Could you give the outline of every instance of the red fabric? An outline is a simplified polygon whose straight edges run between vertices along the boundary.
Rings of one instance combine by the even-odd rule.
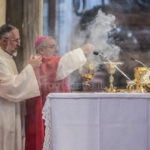
[[[49,93],[62,92],[70,92],[70,90],[68,86],[68,82],[67,78],[61,81],[56,81],[56,77],[58,64],[60,59],[60,57],[52,57],[46,58],[48,57],[43,57],[41,67],[36,69],[35,72],[37,80],[39,85],[40,91],[41,93],[39,97],[36,97],[26,101],[27,112],[26,119],[26,139],[25,150],[42,150],[43,146],[44,138],[44,122],[42,118],[42,110],[43,106],[45,103],[46,97]]]

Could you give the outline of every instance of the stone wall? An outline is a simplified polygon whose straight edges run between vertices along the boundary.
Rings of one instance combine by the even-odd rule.
[[[5,20],[6,16],[5,18],[6,14],[6,0],[0,0],[0,26],[5,23]]]

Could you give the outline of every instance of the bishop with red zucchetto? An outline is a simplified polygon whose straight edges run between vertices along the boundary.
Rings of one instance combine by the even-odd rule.
[[[42,56],[42,63],[40,67],[34,70],[36,75],[37,80],[39,85],[40,92],[40,96],[38,97],[33,98],[27,101],[26,102],[27,113],[26,118],[26,150],[42,150],[44,141],[44,121],[42,118],[42,112],[43,104],[44,106],[46,100],[46,96],[50,93],[53,93],[70,92],[67,76],[71,73],[77,69],[81,67],[86,63],[86,59],[85,54],[88,53],[92,52],[94,48],[94,46],[90,44],[86,44],[82,46],[83,47],[71,51],[60,57],[55,55],[59,52],[58,51],[55,40],[53,38],[46,36],[42,36],[37,39],[35,43],[35,47],[37,54]]]

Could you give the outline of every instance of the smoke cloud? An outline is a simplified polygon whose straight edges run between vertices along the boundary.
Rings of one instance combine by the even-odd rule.
[[[118,57],[120,49],[119,47],[115,45],[110,42],[108,42],[108,33],[113,29],[116,27],[115,24],[115,16],[111,14],[106,14],[100,10],[99,10],[94,20],[87,25],[89,26],[85,29],[87,30],[81,30],[75,31],[75,35],[73,37],[73,43],[72,47],[74,48],[79,46],[87,42],[95,45],[97,51],[103,54],[104,56],[113,61],[118,59]],[[92,61],[94,61],[93,62],[96,68],[99,64],[103,63],[102,62],[98,56],[91,56],[91,55],[87,58]]]

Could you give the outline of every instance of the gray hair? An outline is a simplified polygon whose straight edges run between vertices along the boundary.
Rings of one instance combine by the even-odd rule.
[[[8,36],[9,32],[10,32],[14,29],[16,29],[16,27],[12,25],[8,24],[5,24],[1,26],[0,29],[0,39],[5,36]]]

